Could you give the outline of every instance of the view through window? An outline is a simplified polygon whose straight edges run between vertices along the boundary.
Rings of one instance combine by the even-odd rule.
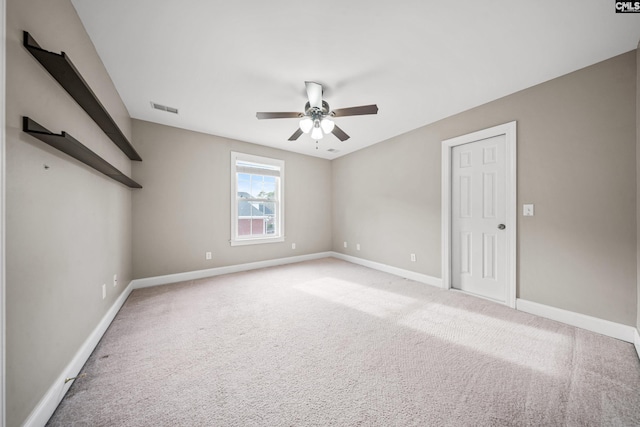
[[[282,181],[284,173],[284,161],[237,153],[232,153],[232,164],[233,178],[232,192],[234,196],[232,218],[232,244],[264,243],[283,240],[282,226],[283,222],[282,207]]]

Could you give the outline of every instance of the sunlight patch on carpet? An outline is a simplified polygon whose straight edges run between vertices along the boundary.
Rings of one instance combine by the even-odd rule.
[[[425,303],[427,307],[413,312],[399,320],[399,324],[424,332],[441,339],[502,360],[521,366],[534,369],[544,374],[556,376],[567,367],[571,353],[571,339],[564,335],[494,317],[463,309],[437,303]]]
[[[486,355],[549,375],[556,376],[565,368],[570,359],[571,339],[565,335],[443,304],[425,301],[335,278],[326,277],[299,284],[295,288],[308,294],[381,318],[389,319],[401,325]]]
[[[328,277],[306,282],[296,286],[294,288],[314,296],[358,310],[377,317],[385,318],[400,311],[409,305],[417,302],[416,299],[381,290],[368,287],[341,279],[331,278]]]

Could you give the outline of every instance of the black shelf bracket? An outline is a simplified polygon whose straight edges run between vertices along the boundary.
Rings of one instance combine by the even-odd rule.
[[[142,159],[117,125],[65,53],[58,54],[42,49],[28,32],[23,31],[23,45],[44,67],[76,101],[88,114],[112,141],[132,160],[141,161]]]
[[[142,186],[121,172],[105,160],[63,130],[59,135],[51,132],[30,118],[25,116],[23,119],[23,131],[87,165],[109,177],[131,188],[142,188]]]

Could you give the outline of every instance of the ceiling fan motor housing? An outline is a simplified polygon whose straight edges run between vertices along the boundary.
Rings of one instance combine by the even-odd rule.
[[[327,116],[330,112],[330,108],[327,102],[323,100],[322,103],[322,108],[311,107],[308,101],[305,105],[305,115],[313,119],[311,120],[319,120]]]

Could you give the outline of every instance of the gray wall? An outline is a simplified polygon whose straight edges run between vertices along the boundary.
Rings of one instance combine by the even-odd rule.
[[[135,279],[307,254],[331,250],[331,167],[329,161],[248,143],[141,121],[133,120],[134,143],[144,161],[133,165],[134,178],[143,185],[144,189],[133,194],[133,262]],[[230,151],[235,151],[285,160],[285,242],[230,247]],[[213,251],[213,260],[205,260],[205,251]],[[296,249],[292,250],[291,243],[296,243]]]
[[[6,87],[6,345],[7,426],[21,425],[86,339],[131,279],[131,190],[98,173],[21,131],[21,116],[29,116],[54,132],[66,131],[127,174],[131,163],[22,45],[22,30],[30,31],[43,48],[56,52],[65,51],[127,136],[132,136],[129,116],[70,2],[66,0],[8,0],[7,4]],[[113,274],[118,274],[120,284],[116,289],[112,285]],[[107,284],[107,299],[102,299],[101,286]]]
[[[441,140],[516,120],[518,125],[518,211],[523,203],[535,203],[536,214],[533,218],[518,216],[518,297],[532,301],[629,325],[636,324],[636,116],[635,112],[636,52],[633,51],[437,122],[333,161],[333,250],[441,278],[441,236]],[[410,262],[409,253],[417,253],[417,263]],[[355,250],[355,243],[361,243],[361,252]],[[349,247],[344,250],[342,242],[347,240]]]

